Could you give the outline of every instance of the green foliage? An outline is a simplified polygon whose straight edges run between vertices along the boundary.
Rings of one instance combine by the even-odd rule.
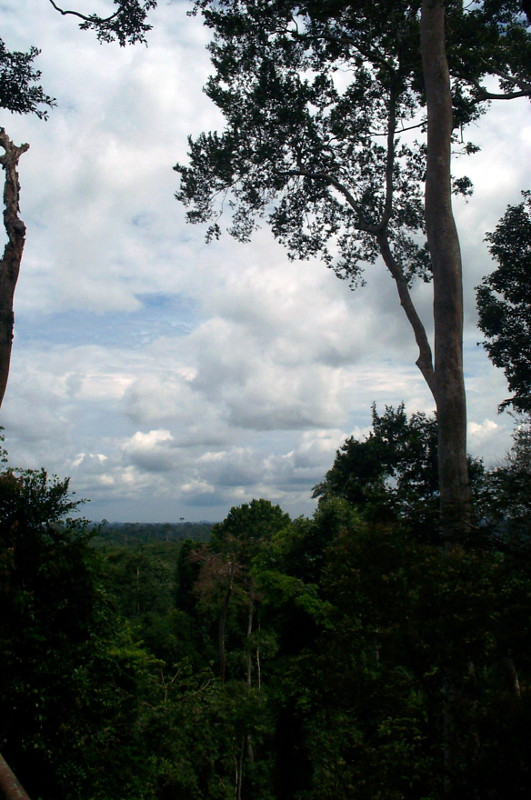
[[[197,561],[193,559],[193,553],[196,546],[192,540],[188,539],[183,542],[178,555],[175,577],[175,603],[178,608],[189,613],[193,613],[196,605],[193,593],[193,588],[199,574],[199,565]]]
[[[372,429],[363,441],[350,436],[337,453],[333,466],[327,473],[323,482],[314,487],[313,496],[321,498],[341,497],[360,510],[366,518],[381,522],[398,521],[421,539],[433,541],[437,535],[439,490],[438,467],[438,435],[436,417],[414,412],[409,418],[402,404],[396,409],[388,405],[380,416],[374,404],[372,410]],[[473,489],[477,492],[483,473],[482,463],[478,460],[469,459],[469,471]]]
[[[520,798],[520,787],[530,785],[520,737],[520,716],[528,702],[511,681],[511,663],[521,677],[529,675],[529,624],[520,614],[523,586],[530,587],[529,569],[497,555],[478,552],[469,555],[458,548],[445,553],[388,527],[360,522],[344,530],[329,550],[322,588],[324,598],[332,604],[331,623],[294,666],[297,699],[306,744],[314,770],[310,798],[420,798],[503,797],[507,791],[501,773]],[[502,734],[495,724],[496,713],[507,723]],[[498,747],[498,765],[494,771],[489,762]],[[489,785],[484,773],[497,774],[496,781]]]
[[[4,42],[0,38],[0,107],[14,113],[34,113],[39,117],[44,119],[47,115],[47,109],[55,105],[54,99],[46,95],[42,87],[38,83],[42,73],[34,68],[33,63],[40,51],[33,46],[25,53],[16,51],[12,52],[7,49]]]
[[[338,496],[342,497],[374,517],[388,520],[400,518],[419,530],[428,530],[430,525],[434,525],[438,506],[437,447],[437,420],[420,413],[413,414],[409,419],[402,404],[397,409],[387,406],[383,415],[379,415],[374,405],[372,411],[372,430],[362,442],[350,436],[338,452],[333,466],[326,476],[324,482],[315,487],[313,493],[316,497]]]
[[[80,502],[70,499],[67,480],[49,479],[44,470],[19,472],[9,469],[0,474],[0,639],[3,648],[0,663],[0,748],[32,796],[62,798],[122,798],[134,796],[134,784],[139,772],[118,779],[118,773],[105,774],[110,764],[128,761],[135,749],[136,687],[150,659],[132,640],[129,631],[111,614],[108,601],[97,578],[98,561],[84,520],[65,517],[75,511]]]
[[[218,551],[226,553],[236,553],[239,558],[250,560],[280,530],[291,522],[289,516],[278,505],[274,506],[269,501],[262,499],[254,499],[248,504],[232,508],[223,522],[214,526],[210,538],[209,548],[213,551]]]
[[[122,47],[128,44],[146,43],[146,34],[153,27],[146,22],[149,12],[157,7],[157,0],[113,0],[117,7],[113,14],[107,17],[102,17],[94,13],[85,15],[76,12],[59,10],[55,3],[51,4],[64,15],[72,15],[82,20],[79,24],[80,30],[95,30],[98,40],[102,43],[118,42]]]
[[[531,419],[524,417],[517,424],[513,437],[513,446],[502,463],[487,472],[482,499],[483,524],[500,542],[517,549],[522,555],[529,547],[531,540]]]
[[[103,552],[105,582],[108,593],[115,598],[115,609],[119,615],[127,619],[143,642],[156,657],[170,663],[182,657],[180,628],[183,620],[177,618],[179,613],[174,609],[175,585],[175,562],[178,557],[181,546],[179,542],[156,542],[145,545],[106,548]]]
[[[490,244],[490,252],[499,265],[492,273],[484,278],[482,283],[477,289],[477,303],[479,315],[479,327],[488,339],[483,344],[494,365],[504,370],[512,396],[501,404],[501,409],[511,404],[518,412],[531,413],[531,358],[530,353],[531,331],[531,192],[523,192],[525,200],[517,206],[509,206],[504,216],[494,231],[486,237]]]

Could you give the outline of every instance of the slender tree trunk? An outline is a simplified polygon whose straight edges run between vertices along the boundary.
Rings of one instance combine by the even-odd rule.
[[[257,682],[257,686],[258,690],[261,690],[261,662],[260,647],[261,646],[257,645],[256,650],[256,660]],[[260,630],[260,624],[259,627]]]
[[[521,697],[521,687],[520,682],[516,668],[510,651],[507,656],[504,658],[503,662],[510,680],[511,687],[514,692],[515,696],[519,698]]]
[[[247,645],[247,683],[250,688],[252,685],[252,656],[249,644],[249,641],[252,634],[254,611],[254,599],[251,586],[249,593],[248,618],[248,621],[246,637]]]
[[[453,124],[449,74],[446,56],[445,27],[445,12],[441,0],[423,0],[421,15],[421,49],[428,118],[425,211],[427,235],[433,269],[435,338],[434,345],[435,395],[438,425],[439,477],[441,500],[441,532],[448,541],[462,540],[470,531],[470,496],[466,447],[466,400],[463,369],[463,305],[461,256],[458,236],[451,204],[451,139]]]
[[[7,135],[4,129],[0,127],[0,145],[6,152],[0,158],[0,162],[5,172],[4,197],[4,224],[8,240],[5,246],[3,256],[0,262],[0,407],[3,400],[7,383],[12,347],[14,323],[14,295],[19,273],[25,241],[26,228],[19,216],[19,201],[20,187],[17,169],[20,156],[29,149],[29,144],[14,145]]]
[[[243,737],[241,746],[240,750],[235,766],[235,783],[234,800],[241,800],[242,795],[243,775],[243,766],[245,751],[245,741],[246,737]]]
[[[250,690],[252,686],[252,655],[249,643],[253,631],[254,613],[254,601],[253,584],[251,579],[251,584],[249,590],[248,621],[246,637],[247,643],[247,684]],[[248,733],[244,736],[247,753],[247,756],[251,762],[254,761],[254,752],[251,737]]]
[[[232,562],[229,567],[228,582],[223,604],[220,612],[218,626],[218,639],[220,678],[223,684],[226,679],[226,648],[225,641],[226,625],[228,610],[233,588],[234,576],[236,565]]]

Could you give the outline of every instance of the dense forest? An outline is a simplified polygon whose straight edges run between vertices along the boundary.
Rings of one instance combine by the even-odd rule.
[[[98,534],[97,538],[99,543],[122,544],[138,544],[159,541],[181,541],[186,539],[197,540],[207,540],[213,524],[206,522],[193,523],[181,521],[177,523],[128,523],[110,522],[105,519],[94,526]]]
[[[435,420],[399,409],[373,410],[373,429],[364,440],[348,439],[315,494],[320,498],[314,517],[293,519],[264,498],[236,507],[204,537],[112,541],[106,529],[83,520],[67,483],[44,472],[5,468],[0,477],[0,750],[33,800],[228,800],[244,798],[287,800],[486,798],[528,798],[531,788],[528,736],[531,666],[530,425],[518,427],[513,448],[504,463],[489,471],[474,461],[475,534],[463,544],[442,547],[433,532],[437,505]]]

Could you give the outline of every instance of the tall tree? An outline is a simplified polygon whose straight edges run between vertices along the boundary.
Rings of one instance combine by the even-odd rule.
[[[487,336],[484,346],[493,364],[504,370],[512,396],[501,404],[502,408],[512,405],[518,412],[531,413],[531,192],[524,192],[524,202],[516,206],[509,206],[504,216],[493,233],[487,235],[491,253],[498,263],[496,269],[483,279],[482,283],[477,289],[477,304],[479,315],[479,329]]]
[[[439,461],[442,530],[451,538],[468,530],[469,494],[466,455],[466,411],[462,357],[462,297],[461,260],[451,203],[451,190],[470,191],[467,179],[451,182],[450,149],[457,141],[456,131],[479,116],[490,99],[531,94],[528,66],[531,45],[526,19],[515,1],[473,3],[464,10],[460,1],[428,0],[414,2],[323,0],[197,0],[196,7],[214,33],[210,49],[215,70],[205,90],[226,117],[226,130],[190,138],[190,163],[175,166],[182,179],[176,197],[188,207],[190,222],[210,222],[207,238],[220,236],[219,215],[224,208],[233,214],[228,232],[245,242],[264,217],[292,258],[319,257],[354,286],[360,282],[363,267],[381,257],[391,274],[418,347],[417,363],[434,398],[439,422]],[[416,275],[434,282],[434,353],[411,296],[411,282]],[[491,74],[499,77],[500,93],[488,92],[482,80]],[[475,149],[471,143],[463,145],[468,153]]]

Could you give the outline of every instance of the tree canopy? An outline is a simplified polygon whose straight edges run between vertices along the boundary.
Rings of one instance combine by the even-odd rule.
[[[429,280],[430,262],[424,239],[423,189],[426,149],[423,137],[426,121],[419,43],[420,2],[248,2],[200,0],[195,4],[214,34],[210,49],[215,72],[206,85],[206,93],[223,112],[227,125],[222,133],[205,133],[190,142],[190,165],[176,165],[182,181],[176,197],[191,209],[187,218],[192,222],[211,222],[207,236],[219,236],[221,211],[231,218],[229,233],[245,241],[265,218],[277,238],[286,245],[291,257],[304,258],[317,255],[353,284],[359,283],[363,267],[382,253],[382,245],[391,246],[393,267],[408,285],[415,274]],[[508,95],[530,93],[528,66],[531,43],[517,2],[475,3],[464,13],[461,2],[446,3],[449,34],[448,56],[451,74],[455,131],[485,111],[484,101],[495,96],[484,87],[482,78],[497,74]],[[454,188],[467,191],[469,184],[462,180]]]
[[[327,473],[323,482],[314,487],[313,496],[321,498],[340,496],[374,518],[382,520],[402,519],[409,528],[428,538],[435,529],[438,509],[437,440],[437,419],[418,413],[408,416],[402,404],[396,409],[387,406],[383,414],[379,414],[375,405],[372,410],[372,429],[363,441],[350,436],[337,453],[333,466]]]
[[[490,251],[498,265],[491,274],[485,277],[477,289],[478,325],[487,338],[483,345],[494,365],[504,370],[512,396],[501,404],[502,408],[512,405],[514,409],[527,414],[531,412],[531,192],[524,193],[524,201],[518,205],[509,207],[494,232],[487,235]]]

